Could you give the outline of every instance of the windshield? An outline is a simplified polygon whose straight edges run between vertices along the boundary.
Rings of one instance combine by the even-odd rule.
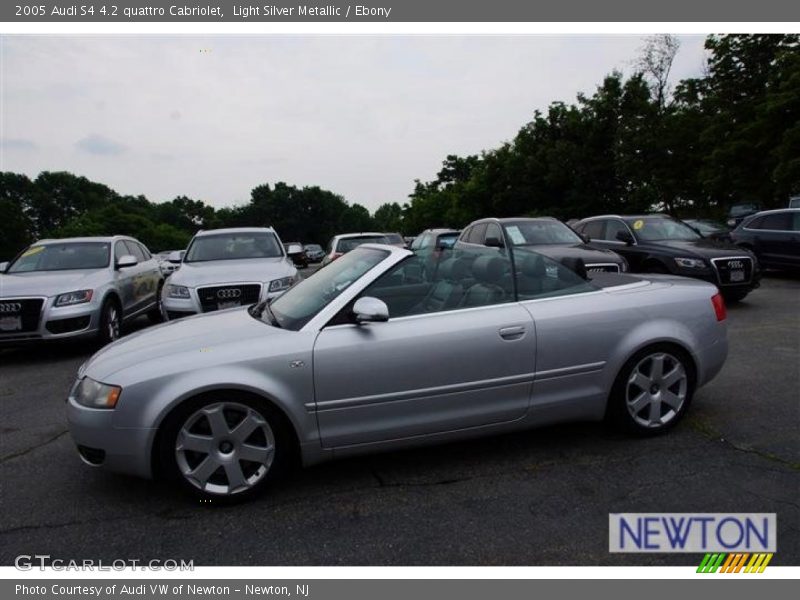
[[[238,233],[225,233],[206,235],[195,237],[186,252],[184,262],[198,262],[224,260],[264,258],[276,258],[284,256],[283,250],[275,235],[270,232],[242,232]]]
[[[561,244],[579,244],[584,241],[571,229],[559,221],[541,220],[534,220],[530,221],[522,221],[511,224],[504,224],[505,230],[511,241],[512,245],[517,246]]]
[[[320,245],[316,244],[310,244],[303,247],[308,251],[318,252],[322,251],[322,249]]]
[[[730,209],[729,215],[733,217],[741,216],[745,216],[758,211],[758,207],[753,204],[741,204],[739,205],[733,205]]]
[[[363,236],[365,237],[349,238],[343,238],[338,241],[335,251],[339,253],[346,253],[351,251],[361,245],[368,243],[389,244],[389,240],[384,236]]]
[[[67,242],[32,246],[25,251],[9,266],[7,273],[16,273],[42,271],[54,271],[88,269],[98,269],[108,267],[110,258],[110,243],[104,242]]]
[[[326,306],[362,276],[388,256],[389,252],[381,250],[361,248],[338,259],[297,284],[268,305],[269,310],[265,310],[266,305],[260,305],[253,315],[270,324],[270,311],[279,327],[298,331]]]
[[[632,228],[638,238],[643,241],[651,241],[672,240],[685,241],[701,239],[701,235],[684,223],[670,218],[657,217],[655,218],[643,218],[627,220],[627,224]]]

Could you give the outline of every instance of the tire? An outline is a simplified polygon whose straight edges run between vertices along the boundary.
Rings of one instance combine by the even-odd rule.
[[[290,465],[294,443],[284,416],[268,403],[257,397],[237,391],[223,391],[204,394],[182,404],[167,417],[160,431],[157,450],[157,471],[190,494],[212,504],[231,504],[250,500],[264,492],[267,487],[286,473]]]
[[[97,338],[99,343],[104,346],[118,339],[121,335],[122,317],[121,310],[117,301],[112,298],[106,298],[102,306],[100,314],[100,323]]]
[[[667,431],[678,423],[690,406],[696,383],[696,374],[694,363],[685,351],[671,344],[656,344],[637,352],[623,366],[614,383],[608,402],[608,418],[615,426],[627,432],[641,436],[653,436]]]
[[[150,311],[147,314],[149,321],[154,324],[160,323],[164,321],[164,316],[162,308],[162,291],[165,282],[161,281],[158,286],[156,296],[156,306]]]

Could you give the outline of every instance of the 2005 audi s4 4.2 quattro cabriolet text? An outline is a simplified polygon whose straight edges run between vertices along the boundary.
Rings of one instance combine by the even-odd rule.
[[[273,300],[171,322],[128,336],[100,351],[81,367],[67,401],[71,434],[85,463],[123,473],[170,479],[187,490],[218,501],[247,499],[260,492],[296,461],[306,465],[343,456],[501,432],[572,420],[608,420],[637,435],[655,434],[674,426],[688,409],[694,391],[718,374],[727,355],[726,308],[714,284],[668,275],[591,274],[585,277],[530,249],[477,247],[443,256],[433,269],[409,250],[370,243],[347,254]]]

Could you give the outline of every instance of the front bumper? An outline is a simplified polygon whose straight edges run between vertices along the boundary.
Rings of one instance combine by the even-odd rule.
[[[42,299],[43,301],[36,328],[23,331],[0,331],[0,345],[13,345],[27,342],[44,341],[92,337],[97,334],[100,324],[101,303],[99,299],[84,304],[62,307],[53,307],[54,298],[45,298],[29,296],[21,299]],[[5,301],[18,299],[5,297],[0,300]]]
[[[115,409],[95,409],[82,406],[70,397],[67,401],[67,418],[70,434],[77,447],[83,462],[91,466],[146,478],[153,478],[150,458],[150,447],[155,431],[149,428],[116,428],[113,423]]]

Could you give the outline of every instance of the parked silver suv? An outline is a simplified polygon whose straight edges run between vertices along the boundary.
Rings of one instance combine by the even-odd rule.
[[[96,336],[103,344],[118,339],[123,321],[145,313],[154,321],[160,320],[161,312],[159,300],[163,278],[158,263],[141,243],[131,237],[113,236],[42,240],[31,245],[9,263],[0,263],[0,344],[11,344],[24,341]]]
[[[271,228],[251,228],[212,229],[197,233],[191,241],[183,258],[180,269],[171,274],[162,294],[165,317],[170,320],[190,315],[251,304],[278,296],[289,288],[298,278],[298,272],[285,250],[276,232]]]

